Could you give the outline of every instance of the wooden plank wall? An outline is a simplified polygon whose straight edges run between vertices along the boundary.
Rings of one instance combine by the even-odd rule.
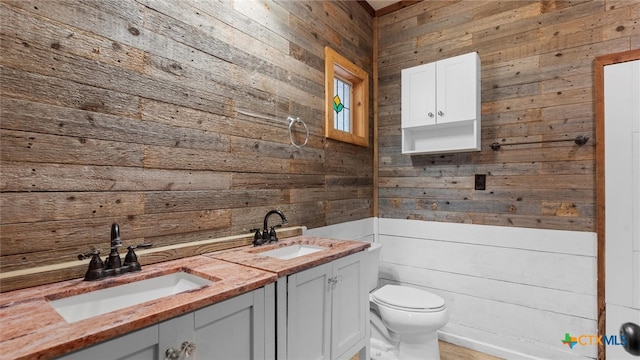
[[[372,74],[372,18],[358,2],[312,1],[176,1],[172,0],[40,1],[0,1],[1,166],[0,257],[2,272],[70,261],[93,246],[106,251],[111,223],[120,223],[124,245],[147,242],[160,246],[248,232],[252,228],[261,227],[265,212],[277,207],[287,215],[290,225],[313,228],[372,216],[372,149],[324,140],[324,46],[330,46]],[[290,144],[287,116],[301,117],[308,125],[311,135],[307,146],[299,150]],[[297,143],[304,141],[299,128],[294,131]]]
[[[380,268],[380,284],[401,284],[426,290],[445,299],[450,321],[439,331],[439,339],[506,359],[549,359],[578,360],[595,359],[598,346],[575,346],[572,350],[560,341],[566,334],[597,334],[596,272],[596,234],[592,232],[526,228],[413,220],[380,218],[378,240],[382,244]]]
[[[593,65],[595,56],[640,48],[640,1],[423,1],[379,18],[379,157],[379,217],[595,232],[595,181]],[[473,51],[479,52],[482,65],[482,151],[449,155],[402,156],[400,148],[400,73],[401,69]],[[488,147],[494,142],[510,142],[570,139],[582,134],[591,138],[585,146],[578,147],[572,141],[537,145],[506,147],[496,153]],[[474,174],[487,174],[486,191],[474,191]]]

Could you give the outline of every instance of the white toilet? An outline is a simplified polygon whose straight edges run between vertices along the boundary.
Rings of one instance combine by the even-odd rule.
[[[449,318],[444,299],[432,293],[422,290],[405,286],[391,285],[385,285],[377,289],[380,250],[383,245],[375,243],[369,248],[367,263],[367,273],[369,277],[371,337],[371,360],[440,360],[437,335],[437,330],[443,327],[447,322]]]

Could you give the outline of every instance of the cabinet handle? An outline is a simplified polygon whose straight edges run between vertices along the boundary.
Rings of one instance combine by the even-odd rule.
[[[429,112],[428,115],[428,117],[433,118],[434,116],[435,115],[431,112]]]
[[[328,282],[332,289],[335,289],[338,283],[342,281],[342,277],[341,275],[339,276],[335,276],[328,279]]]
[[[181,350],[178,350],[172,347],[168,348],[165,352],[165,360],[181,360],[189,357],[195,353],[196,347],[194,343],[188,341],[184,341],[181,345]]]
[[[179,360],[180,358],[180,351],[172,347],[169,347],[165,352],[165,360]]]
[[[438,111],[438,115],[440,116],[444,116],[444,112],[440,111]]]

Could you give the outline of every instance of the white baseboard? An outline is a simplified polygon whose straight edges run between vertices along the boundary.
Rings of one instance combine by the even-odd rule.
[[[445,331],[438,331],[438,338],[443,341],[466,348],[507,360],[546,360],[550,359],[567,360],[593,360],[593,358],[570,354],[551,351],[547,353],[544,357],[535,356],[512,350],[474,339],[462,336],[458,334],[449,333]]]

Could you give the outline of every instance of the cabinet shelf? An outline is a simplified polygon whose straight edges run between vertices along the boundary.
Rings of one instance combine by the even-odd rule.
[[[480,142],[479,135],[478,123],[475,119],[441,124],[417,126],[402,128],[402,142],[403,154],[445,153],[453,152],[474,151],[480,150],[479,147]]]

